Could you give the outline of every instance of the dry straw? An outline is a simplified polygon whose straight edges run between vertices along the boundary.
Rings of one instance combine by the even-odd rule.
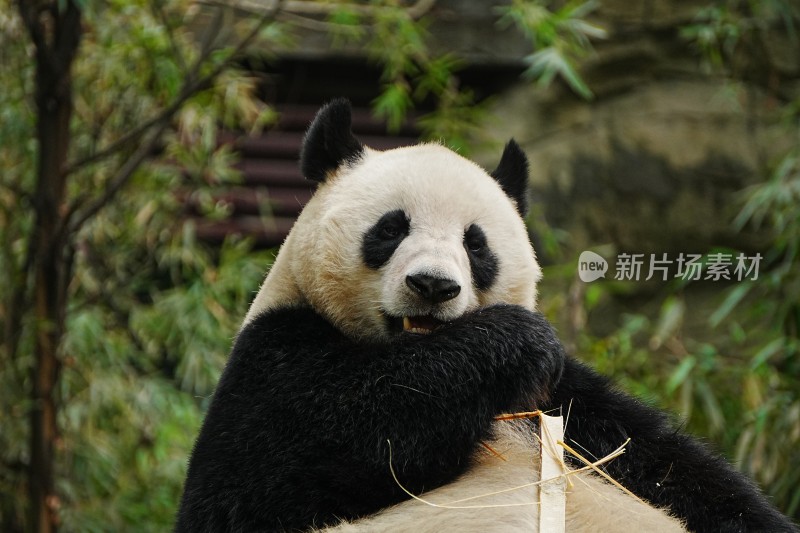
[[[410,492],[399,480],[394,469],[391,442],[387,440],[389,447],[389,467],[394,480],[399,487],[411,498],[431,507],[445,509],[483,509],[530,506],[542,504],[538,501],[520,503],[494,504],[483,505],[477,504],[465,504],[465,503],[519,490],[531,487],[540,487],[547,484],[555,484],[562,483],[572,488],[572,477],[583,472],[593,471],[624,492],[641,503],[646,503],[610,476],[599,467],[609,462],[623,454],[630,441],[629,437],[624,443],[607,455],[594,461],[588,459],[560,439],[555,440],[555,444],[565,450],[585,465],[576,469],[571,469],[564,463],[563,458],[554,458],[560,463],[563,473],[537,481],[469,497],[444,503],[435,503]],[[507,421],[540,418],[540,427],[543,427],[542,418],[545,414],[538,410],[526,412],[503,414],[496,416],[495,421]],[[491,454],[502,460],[506,460],[501,454],[485,443],[481,443]],[[538,435],[534,434],[541,444],[543,438]]]

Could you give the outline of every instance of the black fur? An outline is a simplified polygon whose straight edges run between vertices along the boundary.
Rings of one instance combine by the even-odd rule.
[[[662,413],[617,390],[610,381],[574,359],[568,358],[562,378],[547,408],[561,408],[564,416],[569,415],[565,436],[567,441],[580,445],[577,450],[587,449],[596,458],[605,456],[631,438],[624,454],[607,464],[605,469],[611,476],[640,497],[658,506],[668,507],[674,515],[685,520],[689,529],[698,532],[781,532],[798,531],[796,527],[773,507],[751,481],[696,440],[677,431]]]
[[[515,141],[512,138],[506,145],[497,168],[490,174],[501,186],[505,193],[515,201],[518,212],[524,217],[528,210],[527,197],[528,167],[528,161],[526,155]]]
[[[277,310],[261,315],[241,331],[210,406],[192,455],[176,528],[177,532],[294,530],[334,523],[339,519],[367,515],[407,498],[390,475],[388,440],[391,444],[394,468],[402,484],[416,493],[447,483],[466,470],[477,443],[489,437],[494,414],[532,407],[547,398],[562,372],[564,356],[554,332],[542,316],[516,306],[498,305],[471,313],[426,335],[401,334],[385,344],[353,343],[310,309]]]
[[[397,248],[410,231],[410,222],[405,212],[401,210],[394,210],[383,215],[365,234],[362,243],[362,257],[365,264],[370,268],[377,269],[384,265],[391,257]]]
[[[308,179],[319,182],[324,182],[330,172],[335,170],[345,163],[355,163],[363,154],[364,149],[362,145],[353,135],[351,129],[351,105],[347,99],[336,99],[324,106],[316,115],[305,136],[300,157],[300,164],[303,175]]]
[[[301,308],[264,313],[241,331],[218,386],[192,455],[176,528],[176,532],[297,530],[370,514],[406,498],[390,476],[387,440],[391,442],[394,467],[402,483],[416,493],[447,483],[466,470],[475,447],[488,436],[494,414],[537,407],[570,411],[565,437],[600,458],[631,438],[626,453],[605,466],[609,473],[636,494],[686,520],[690,529],[697,532],[798,531],[788,519],[775,510],[750,481],[693,439],[674,430],[664,415],[615,389],[608,380],[573,359],[566,358],[551,328],[541,316],[515,306],[499,305],[476,311],[427,335],[402,334],[384,344],[360,344],[349,340],[313,311]]]
[[[466,231],[464,237],[464,244],[470,264],[474,284],[477,289],[482,291],[490,288],[496,278],[499,267],[497,258],[491,250],[488,244],[485,234],[479,226],[473,224]]]

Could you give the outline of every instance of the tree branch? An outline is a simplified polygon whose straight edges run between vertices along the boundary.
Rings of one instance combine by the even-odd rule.
[[[43,49],[47,48],[47,43],[44,35],[42,26],[38,18],[39,11],[32,1],[26,0],[18,0],[18,8],[26,28],[30,36],[32,41],[37,49]]]
[[[186,72],[186,61],[182,52],[175,39],[174,30],[163,8],[163,6],[160,0],[151,0],[149,4],[154,15],[165,28],[172,52],[175,57],[181,71]]]
[[[53,75],[58,79],[68,74],[69,67],[77,51],[80,39],[80,11],[72,1],[68,2],[62,17],[53,21],[55,34],[52,45],[48,44],[43,24],[39,17],[47,10],[48,4],[38,5],[30,0],[18,0],[18,9],[36,50],[37,61],[46,65],[53,71]],[[25,241],[26,248],[25,257],[20,270],[12,274],[12,288],[4,338],[9,361],[13,361],[16,356],[22,331],[22,320],[30,306],[29,294],[30,290],[30,277],[36,253],[35,240],[38,234],[35,230],[30,232]],[[5,185],[17,194],[17,198],[30,197],[34,205],[34,209],[38,211],[36,195],[31,195],[20,188],[15,188],[9,184]]]
[[[148,155],[152,153],[174,116],[188,99],[211,84],[253,41],[266,23],[273,19],[280,9],[281,2],[277,2],[275,8],[265,13],[246,36],[240,41],[229,56],[206,75],[198,79],[190,74],[175,100],[166,108],[156,116],[135,129],[135,131],[120,139],[104,150],[71,166],[68,172],[73,171],[80,166],[89,164],[111,155],[133,140],[147,134],[148,131],[154,131],[147,142],[140,145],[137,149],[125,162],[115,175],[109,180],[103,193],[84,207],[74,203],[68,210],[61,233],[67,236],[77,231],[88,220],[104,207],[128,181]],[[199,71],[201,64],[207,58],[199,58],[192,71]]]
[[[12,273],[12,291],[6,324],[5,341],[9,362],[13,362],[16,356],[22,331],[22,320],[30,306],[30,300],[27,296],[29,292],[29,279],[34,257],[34,250],[32,244],[33,239],[29,237],[26,241],[27,248],[25,254],[25,258],[20,270]]]
[[[329,15],[339,9],[345,8],[362,15],[372,16],[377,12],[388,8],[385,6],[376,6],[345,1],[341,2],[323,2],[303,0],[288,0],[283,3],[284,11],[296,16],[311,15],[323,16]],[[225,6],[247,14],[255,14],[264,11],[266,2],[262,0],[240,0],[232,2],[225,2],[221,0],[199,0],[199,4],[213,6]],[[416,0],[414,3],[405,7],[397,6],[408,14],[412,19],[417,20],[429,12],[438,0]]]
[[[175,100],[155,116],[134,128],[108,146],[94,153],[68,165],[65,171],[67,175],[73,173],[81,168],[109,157],[120,151],[124,147],[137,140],[166,119],[170,119],[192,95],[204,88],[236,59],[241,52],[253,41],[265,24],[271,21],[280,10],[282,2],[278,1],[272,10],[265,12],[252,29],[238,44],[232,53],[209,74],[199,79],[196,79],[198,73],[213,51],[212,47],[208,47],[195,62],[186,77],[184,84]]]
[[[75,57],[82,34],[80,29],[81,17],[81,12],[74,1],[68,1],[63,13],[55,29],[55,34],[52,47],[52,53],[55,64],[65,66],[69,70]]]
[[[145,159],[153,150],[171,121],[172,114],[166,114],[161,118],[160,122],[154,125],[155,131],[147,142],[141,144],[133,154],[127,159],[114,176],[110,178],[102,194],[80,210],[70,210],[62,234],[67,235],[73,234],[88,220],[100,211],[117,193],[123,187]]]

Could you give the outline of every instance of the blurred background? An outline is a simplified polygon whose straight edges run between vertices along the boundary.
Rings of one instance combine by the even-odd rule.
[[[192,444],[236,331],[277,249],[312,190],[296,165],[303,132],[319,106],[335,97],[347,96],[354,105],[354,132],[369,146],[381,149],[435,139],[492,169],[510,136],[519,142],[531,159],[530,233],[544,270],[540,304],[572,351],[649,403],[672,412],[676,423],[704,438],[762,486],[782,511],[800,520],[800,34],[800,4],[791,0],[511,0],[242,1],[136,0],[0,0],[0,397],[0,531],[165,531],[171,529]],[[757,276],[687,280],[674,269],[645,281],[649,256],[692,254],[708,268],[718,254],[733,256],[762,257]],[[578,278],[578,257],[584,249],[596,252],[612,264],[606,277],[587,284]],[[615,256],[640,253],[646,260],[639,280],[615,275]]]

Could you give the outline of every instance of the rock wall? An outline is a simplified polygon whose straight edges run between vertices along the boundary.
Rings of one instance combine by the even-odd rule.
[[[544,91],[527,83],[519,83],[494,101],[492,135],[498,138],[515,137],[531,158],[532,200],[550,225],[568,230],[575,250],[602,243],[615,243],[620,250],[653,252],[704,251],[714,246],[731,246],[747,250],[763,247],[763,235],[733,232],[730,222],[741,207],[742,189],[764,179],[765,168],[794,142],[780,122],[780,99],[791,97],[787,92],[796,91],[800,59],[797,47],[785,46],[765,70],[782,79],[781,95],[770,86],[770,80],[757,78],[734,85],[703,71],[699,55],[680,36],[680,28],[689,23],[701,2],[630,2],[605,1],[595,23],[609,30],[609,39],[596,44],[595,54],[584,64],[583,73],[596,98],[591,102],[582,101],[559,83]]]

